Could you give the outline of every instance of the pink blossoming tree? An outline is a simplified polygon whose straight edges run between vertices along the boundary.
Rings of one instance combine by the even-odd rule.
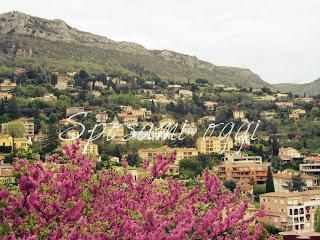
[[[151,240],[213,239],[220,240],[224,239],[229,240],[240,239],[244,240],[259,239],[263,227],[258,223],[254,223],[255,217],[263,215],[262,210],[252,217],[245,217],[248,206],[248,201],[240,197],[238,187],[233,194],[221,185],[221,181],[206,171],[198,187],[186,187],[184,182],[160,177],[167,172],[169,164],[175,160],[175,156],[165,157],[159,155],[151,166],[146,159],[143,165],[145,172],[136,182],[128,171],[126,162],[123,162],[124,174],[113,170],[103,170],[95,174],[94,170],[95,162],[80,153],[77,144],[66,148],[66,160],[59,156],[48,157],[45,163],[38,161],[29,161],[25,159],[20,159],[15,162],[15,169],[18,174],[18,191],[13,192],[4,187],[0,191],[0,238],[5,239],[128,239]]]

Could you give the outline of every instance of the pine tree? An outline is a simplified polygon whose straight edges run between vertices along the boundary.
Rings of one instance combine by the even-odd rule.
[[[271,173],[271,169],[269,166],[268,171],[267,177],[266,188],[266,193],[273,192],[275,192],[274,184],[273,180],[272,171]]]
[[[293,192],[296,191],[300,192],[304,190],[306,186],[306,184],[304,180],[302,179],[301,175],[293,175],[291,181],[288,185],[289,191]]]
[[[47,133],[47,137],[43,143],[42,151],[44,155],[45,154],[49,153],[54,150],[60,145],[60,141],[58,136],[59,134],[59,130],[57,125],[55,124],[50,124],[48,127]]]

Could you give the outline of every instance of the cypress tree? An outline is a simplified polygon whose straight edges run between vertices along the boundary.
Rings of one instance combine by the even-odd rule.
[[[273,192],[275,192],[274,184],[273,179],[272,173],[270,167],[268,169],[267,179],[266,186],[266,193]]]

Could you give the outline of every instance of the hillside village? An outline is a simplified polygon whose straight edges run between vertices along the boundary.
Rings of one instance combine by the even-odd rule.
[[[3,184],[15,184],[12,163],[15,157],[27,156],[44,160],[45,154],[62,152],[64,145],[78,144],[89,156],[99,159],[96,169],[113,168],[121,171],[121,161],[126,159],[135,178],[143,173],[142,163],[145,158],[151,160],[158,154],[168,155],[176,153],[176,160],[168,169],[167,176],[193,183],[204,170],[208,169],[223,181],[226,188],[233,192],[237,184],[243,194],[250,196],[252,212],[258,211],[260,204],[265,204],[266,216],[260,220],[268,226],[272,226],[279,231],[289,231],[302,232],[314,230],[314,215],[320,204],[320,96],[298,96],[288,92],[273,91],[266,87],[257,89],[209,83],[206,79],[191,79],[185,83],[162,80],[154,74],[136,65],[136,76],[116,72],[101,74],[89,73],[84,70],[68,72],[52,72],[40,66],[36,68],[18,67],[11,73],[2,73],[0,80],[0,122],[1,126],[0,143],[0,179]],[[95,141],[88,143],[90,131],[96,124],[100,124],[96,131],[103,131],[101,137]],[[203,138],[210,125],[221,123],[208,137]],[[59,139],[60,132],[65,132],[63,141]],[[223,138],[219,137],[221,130],[227,136]],[[169,126],[175,126],[173,131],[167,131]],[[232,130],[230,125],[224,128],[231,121],[234,125]],[[241,127],[251,125],[248,131]],[[255,127],[257,128],[254,139],[252,135]],[[84,130],[78,123],[84,124]],[[184,138],[177,139],[178,134]]]

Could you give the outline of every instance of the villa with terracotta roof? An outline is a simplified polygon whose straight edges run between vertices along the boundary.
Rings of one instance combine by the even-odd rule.
[[[298,174],[296,174],[287,172],[282,172],[278,173],[273,173],[273,179],[275,190],[275,192],[285,192],[285,193],[289,192],[288,185],[291,181],[293,176]],[[316,189],[320,187],[318,181],[316,177],[308,175],[301,175],[301,177],[306,184],[306,188],[309,190]]]

